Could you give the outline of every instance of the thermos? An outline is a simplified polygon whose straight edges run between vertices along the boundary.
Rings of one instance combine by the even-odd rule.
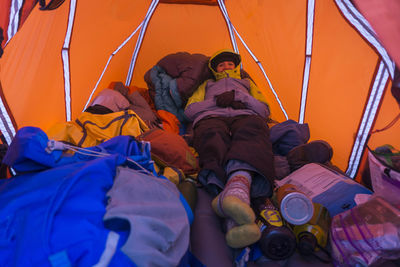
[[[284,224],[280,214],[278,210],[269,199],[267,199],[261,203],[257,205],[256,210],[258,213],[257,223],[260,228],[262,234],[260,239],[258,243],[261,251],[268,258],[272,260],[282,260],[288,258],[295,252],[296,246],[296,238],[293,232]]]

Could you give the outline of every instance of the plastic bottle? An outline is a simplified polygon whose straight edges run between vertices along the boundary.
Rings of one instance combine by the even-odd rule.
[[[259,241],[259,245],[262,252],[267,258],[274,260],[282,260],[288,258],[295,252],[296,246],[296,238],[292,231],[284,224],[280,214],[278,210],[269,199],[267,199],[261,203],[257,206],[257,210],[258,214],[257,223],[259,226],[262,233],[261,237]]]

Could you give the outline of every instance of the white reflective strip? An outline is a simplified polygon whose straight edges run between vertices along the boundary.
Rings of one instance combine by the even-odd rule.
[[[2,113],[7,124],[11,132],[10,134],[15,135],[16,132],[10,117],[6,109],[3,101],[0,97],[0,107],[1,113]]]
[[[23,3],[23,0],[18,0],[17,3],[16,11],[14,15],[13,22],[12,27],[13,25],[13,34],[14,36],[17,32],[19,27],[20,17],[20,11],[22,7]]]
[[[362,137],[361,144],[358,149],[355,161],[353,165],[353,168],[350,174],[350,177],[354,178],[358,169],[359,163],[360,165],[361,158],[368,136],[368,134],[374,121],[379,104],[387,81],[389,77],[389,73],[386,67],[383,79],[379,87],[378,93],[378,97],[374,103],[372,109],[372,111],[367,122],[367,124],[364,135]]]
[[[239,53],[239,51],[236,40],[233,30],[233,26],[231,22],[223,0],[218,0],[219,6],[222,12],[228,26],[228,28],[232,44],[233,47],[235,52],[238,53]]]
[[[367,118],[372,105],[372,102],[375,97],[377,91],[378,85],[383,73],[383,65],[381,61],[380,63],[377,74],[375,77],[375,79],[365,111],[360,125],[359,130],[354,143],[351,156],[350,155],[348,170],[345,172],[349,172],[353,167],[354,161],[355,161],[355,157],[359,148],[360,142],[360,135],[362,135],[364,131],[366,123]]]
[[[300,124],[304,123],[305,114],[305,110],[307,97],[308,89],[310,74],[310,68],[312,51],[313,37],[314,24],[315,10],[315,0],[309,0],[307,10],[307,23],[306,44],[305,67],[304,66],[303,80],[302,91],[301,102],[300,107],[299,118],[298,120]]]
[[[3,122],[3,120],[0,120],[0,131],[3,135],[8,145],[10,145],[13,137],[9,135],[9,133]]]
[[[243,39],[237,31],[233,25],[233,29],[246,49],[252,57],[255,62],[257,63],[268,83],[272,92],[274,95],[281,109],[285,116],[286,120],[288,119],[288,116],[278,96],[273,87],[271,82],[266,73],[261,63],[256,57],[244,41]]]
[[[66,120],[69,121],[71,120],[71,101],[70,76],[69,57],[68,50],[64,49],[63,48],[62,53],[63,68],[64,76],[64,82],[65,100]]]
[[[62,51],[62,56],[64,80],[65,102],[66,120],[71,122],[71,91],[70,76],[69,53],[69,49],[72,32],[76,10],[76,0],[70,0],[70,7],[68,19],[68,24],[65,38]]]
[[[16,33],[18,31],[19,21],[19,16],[20,10],[22,6],[23,2],[22,0],[16,0],[11,2],[10,11],[9,23],[7,31],[8,39],[6,43],[7,44]]]
[[[1,115],[0,123],[0,130],[1,132],[4,136],[6,140],[7,144],[10,144],[12,140],[12,139],[15,135],[15,129],[13,124],[5,107],[2,99],[0,97],[0,117]]]
[[[306,43],[306,47],[305,64],[303,76],[302,94],[300,107],[299,118],[298,120],[300,124],[304,123],[305,111],[308,89],[310,73],[310,68],[312,51],[313,37],[314,24],[315,8],[315,0],[309,0],[307,8],[307,22]]]
[[[305,66],[304,70],[303,83],[302,92],[300,109],[299,118],[299,123],[302,124],[304,123],[305,111],[306,102],[307,98],[308,90],[309,78],[310,72],[311,56],[306,56]]]
[[[118,243],[120,236],[116,232],[110,231],[108,235],[107,240],[105,245],[105,249],[102,254],[98,263],[92,266],[95,267],[104,267],[108,266],[111,260],[115,253]]]
[[[378,52],[381,56],[387,67],[393,80],[395,67],[394,61],[392,61],[384,47],[380,43],[373,30],[369,23],[365,19],[358,11],[349,0],[334,0],[344,15],[353,26],[358,30],[360,34],[364,37],[376,48]]]
[[[346,0],[339,0],[342,1],[345,6],[352,12],[350,13],[354,13],[354,14],[360,22],[362,24],[364,24],[364,28],[368,29],[369,30],[371,35],[376,35],[375,31],[374,30],[368,21],[363,16],[354,5],[350,1]]]
[[[7,30],[8,39],[6,43],[8,43],[11,39],[14,34],[13,31],[13,24],[15,13],[16,13],[14,7],[14,2],[11,2],[10,9],[9,21],[8,25]]]
[[[72,33],[72,28],[74,23],[74,19],[76,11],[76,0],[71,0],[70,5],[70,10],[68,19],[68,23],[67,30],[64,42],[63,48],[69,48],[70,44],[70,41]]]
[[[311,56],[312,51],[313,32],[314,26],[315,6],[315,0],[310,0],[308,1],[307,16],[307,33],[306,50],[306,54],[307,56]]]
[[[132,57],[126,80],[125,85],[128,86],[130,85],[133,77],[133,73],[138,54],[144,37],[145,31],[146,33],[148,23],[154,11],[158,4],[159,0],[153,0],[145,17],[142,23],[142,26],[138,37]]]
[[[373,122],[374,122],[377,110],[381,100],[387,81],[389,78],[389,73],[383,61],[381,61],[373,86],[362,120],[352,151],[351,157],[350,157],[348,169],[346,170],[346,174],[352,178],[354,178],[358,169],[363,151]]]
[[[130,35],[110,56],[97,82],[89,97],[83,110],[83,111],[86,110],[86,109],[91,101],[92,98],[103,76],[111,61],[113,56],[117,53],[118,53],[121,48],[126,45],[126,44],[136,33],[141,27],[143,25],[143,21]]]

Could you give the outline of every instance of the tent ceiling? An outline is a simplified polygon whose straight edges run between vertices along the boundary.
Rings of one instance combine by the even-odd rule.
[[[380,55],[342,14],[339,6],[350,1],[292,1],[289,5],[283,1],[224,1],[233,26],[262,65],[289,119],[298,120],[301,115],[301,98],[305,98],[304,121],[310,125],[311,139],[324,139],[334,147],[334,163],[346,170],[353,149],[355,138],[358,133],[381,62]],[[46,129],[57,122],[63,121],[67,118],[65,82],[65,70],[69,71],[71,119],[78,116],[87,102],[110,56],[143,21],[152,1],[144,0],[76,1],[70,0],[54,11],[46,12],[34,9],[19,31],[7,45],[0,61],[0,79],[3,91],[3,99],[9,107],[18,127],[33,125]],[[141,87],[147,87],[142,76],[165,55],[181,51],[210,55],[217,50],[231,47],[231,41],[224,16],[219,6],[166,4],[160,3],[152,14],[137,57],[131,84]],[[113,57],[97,87],[100,91],[112,81],[125,81],[136,42],[139,35],[139,30]],[[286,118],[263,73],[237,36],[238,50],[243,55],[243,65],[270,100],[274,120],[282,121]],[[65,68],[60,54],[65,41],[70,12],[74,1],[76,5],[68,52],[69,65]],[[380,125],[393,118],[393,101],[385,94],[382,99],[385,105],[379,112],[376,124]],[[305,63],[308,56],[311,65],[306,95],[304,91]],[[312,43],[310,53],[306,51],[307,31],[312,33]],[[387,88],[391,84],[385,82],[382,74],[381,89]],[[312,32],[307,27],[311,13],[313,21]],[[393,146],[399,143],[398,139],[388,137]],[[386,71],[386,80],[391,71]]]

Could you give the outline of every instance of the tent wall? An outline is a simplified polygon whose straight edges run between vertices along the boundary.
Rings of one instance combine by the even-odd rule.
[[[4,34],[4,39],[0,46],[5,47],[7,42],[12,39],[15,34],[24,23],[27,18],[37,3],[37,0],[27,0],[23,1],[11,0],[0,0],[0,7],[1,5],[0,14],[0,26],[4,31],[3,36]]]
[[[101,1],[88,0],[77,2],[70,43],[65,43],[71,1],[66,1],[59,9],[44,13],[35,8],[20,30],[8,44],[0,61],[0,76],[4,97],[11,110],[18,127],[33,125],[46,129],[55,123],[67,120],[65,77],[62,64],[61,51],[64,46],[69,56],[69,81],[71,88],[71,119],[76,118],[84,108],[110,56],[119,46],[142,22],[151,2],[146,0]],[[333,163],[346,170],[355,139],[380,62],[380,55],[365,40],[344,17],[334,1],[315,1],[314,28],[309,81],[304,120],[310,126],[311,140],[320,139],[328,141],[334,148]],[[290,120],[298,120],[301,103],[306,50],[308,1],[291,1],[289,6],[285,1],[227,0],[225,4],[231,21],[237,31],[263,66]],[[143,76],[162,56],[180,51],[210,55],[218,49],[232,47],[226,22],[218,6],[165,4],[160,3],[156,8],[149,22],[136,62],[131,85],[146,87]],[[139,31],[113,57],[95,93],[106,87],[112,81],[125,81]],[[244,69],[249,72],[270,101],[273,120],[282,121],[287,119],[260,69],[237,37],[239,51],[242,55]],[[374,125],[378,128],[391,120],[399,110],[387,89]],[[373,135],[369,143],[373,147],[386,142],[400,147],[400,141],[396,138],[397,126],[388,131]]]
[[[400,65],[400,49],[398,49],[400,41],[400,21],[398,18],[400,11],[400,2],[396,0],[353,0],[357,7],[370,23],[379,36],[383,44],[398,66]]]
[[[6,46],[4,55],[1,59],[1,80],[5,98],[19,127],[30,125],[37,125],[41,128],[64,118],[64,102],[63,81],[61,59],[61,51],[66,25],[65,14],[69,7],[65,5],[56,12],[41,12],[36,8],[28,18],[27,22]]]
[[[374,75],[379,61],[379,57],[354,29],[343,18],[333,1],[316,1],[316,8],[314,32],[313,53],[311,61],[310,80],[307,101],[305,120],[310,125],[311,139],[324,139],[330,143],[334,149],[335,162],[342,167],[347,165],[352,147],[351,145],[354,141],[354,136],[359,126],[359,121],[362,116]]]

